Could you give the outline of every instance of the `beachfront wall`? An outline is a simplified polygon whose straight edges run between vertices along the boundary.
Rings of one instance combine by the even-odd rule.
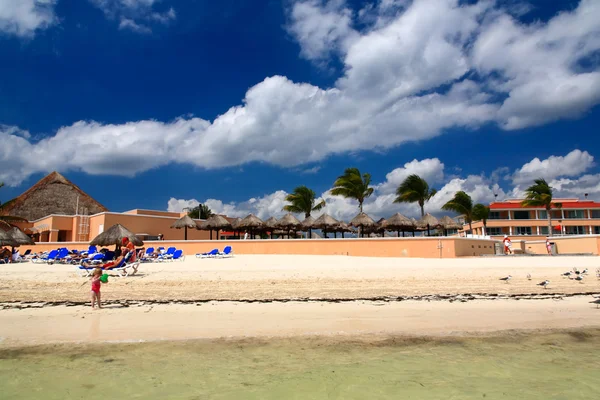
[[[235,254],[293,254],[316,255],[336,255],[380,257],[453,258],[457,257],[489,255],[494,254],[494,245],[496,241],[489,240],[451,237],[443,238],[401,238],[327,239],[294,239],[211,241],[145,241],[145,247],[172,246],[183,250],[185,254],[189,256],[201,252],[207,252],[215,248],[222,250],[226,246],[232,246]],[[37,252],[54,249],[60,247],[82,250],[87,248],[87,244],[81,243],[42,243],[35,246],[22,246],[21,251],[31,248],[33,252]]]
[[[596,235],[592,236],[560,237],[552,237],[548,239],[555,244],[558,254],[589,254],[600,255],[600,236]],[[535,254],[547,254],[545,237],[544,240],[525,241],[526,250],[528,253]]]

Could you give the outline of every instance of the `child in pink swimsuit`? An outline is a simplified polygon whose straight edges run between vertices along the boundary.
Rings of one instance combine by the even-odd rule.
[[[91,283],[92,284],[91,289],[91,305],[93,310],[95,308],[95,304],[97,301],[98,309],[101,309],[101,292],[100,294],[101,282],[100,278],[102,275],[102,268],[96,268],[92,274]]]

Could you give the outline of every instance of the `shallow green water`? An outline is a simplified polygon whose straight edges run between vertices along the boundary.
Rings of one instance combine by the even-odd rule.
[[[493,338],[433,340],[415,339],[391,339],[374,343],[355,342],[333,343],[324,339],[280,340],[268,342],[170,342],[92,346],[54,346],[0,351],[0,399],[328,399],[591,399],[600,397],[600,331],[589,331],[566,334]]]

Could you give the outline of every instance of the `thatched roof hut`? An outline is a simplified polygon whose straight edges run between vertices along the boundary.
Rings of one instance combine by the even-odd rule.
[[[432,214],[426,213],[417,223],[417,227],[418,227],[424,230],[427,230],[428,236],[430,236],[430,229],[434,228],[434,229],[440,226],[438,219],[431,215]]]
[[[282,229],[285,230],[293,230],[297,229],[301,226],[301,222],[292,214],[288,213],[277,222],[277,226]]]
[[[320,229],[324,231],[334,231],[339,225],[339,221],[338,221],[329,215],[325,213],[319,217],[312,223],[312,227],[315,228]]]
[[[372,227],[376,225],[376,222],[364,212],[361,212],[350,221],[349,225],[356,227]]]
[[[27,235],[21,230],[17,227],[12,227],[11,229],[6,232],[17,244],[18,245],[35,245],[35,242]]]
[[[261,219],[252,214],[250,214],[241,220],[239,224],[239,228],[244,229],[255,229],[262,228],[264,223]]]
[[[232,229],[237,230],[239,229],[239,224],[242,220],[242,219],[238,217],[231,221],[231,223]]]
[[[341,232],[342,236],[343,239],[344,237],[344,233],[347,233],[355,231],[346,223],[342,221],[341,220],[336,228],[337,233],[338,232]]]
[[[270,230],[270,237],[272,240],[275,233],[279,234],[279,233],[276,229],[278,226],[278,221],[275,217],[271,217],[269,218],[263,222],[263,227],[269,230]]]
[[[310,231],[312,228],[315,221],[314,217],[310,216],[308,217],[306,217],[301,223],[301,229],[305,231]]]
[[[460,224],[450,217],[448,216],[444,216],[438,220],[439,224],[443,229],[461,229],[462,227]]]
[[[204,230],[210,230],[210,240],[212,240],[212,232],[214,229],[217,233],[217,239],[220,239],[218,234],[219,230],[232,229],[232,224],[226,218],[220,215],[215,214],[211,216],[206,220],[199,225],[199,229]]]
[[[91,241],[90,245],[103,246],[109,246],[113,245],[120,246],[124,237],[126,237],[136,246],[143,246],[143,241],[130,231],[126,228],[120,224],[116,224],[111,227],[107,230],[97,236]]]
[[[18,244],[14,238],[7,232],[2,229],[0,229],[0,246],[17,246]]]
[[[0,215],[8,215],[21,217],[30,220],[35,220],[54,214],[73,215],[77,213],[82,213],[86,209],[88,216],[109,210],[92,198],[58,172],[52,172],[19,196],[3,205]]]
[[[394,214],[394,215],[387,219],[387,225],[386,230],[397,231],[399,237],[401,231],[404,238],[404,233],[407,231],[414,233],[416,226],[416,220],[409,218],[399,213]]]
[[[175,221],[171,226],[171,228],[180,229],[184,228],[184,240],[187,240],[187,229],[190,228],[197,228],[196,223],[192,218],[187,215],[186,215]]]

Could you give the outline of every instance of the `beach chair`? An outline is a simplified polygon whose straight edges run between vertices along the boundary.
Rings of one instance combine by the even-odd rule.
[[[37,263],[44,263],[53,262],[57,256],[58,256],[59,252],[58,250],[52,250],[47,254],[35,259],[32,259],[32,262]]]
[[[61,263],[65,262],[69,260],[69,252],[67,248],[60,248],[57,255],[53,261],[56,262],[61,262]]]
[[[179,250],[181,249],[177,250],[176,250],[170,260],[173,261],[184,261],[185,257],[183,254],[183,250]]]
[[[225,246],[223,252],[219,252],[216,257],[225,258],[233,257],[233,251],[231,246]]]
[[[219,250],[218,249],[214,249],[209,252],[203,253],[197,253],[196,256],[198,258],[208,258],[215,257],[219,254]]]

